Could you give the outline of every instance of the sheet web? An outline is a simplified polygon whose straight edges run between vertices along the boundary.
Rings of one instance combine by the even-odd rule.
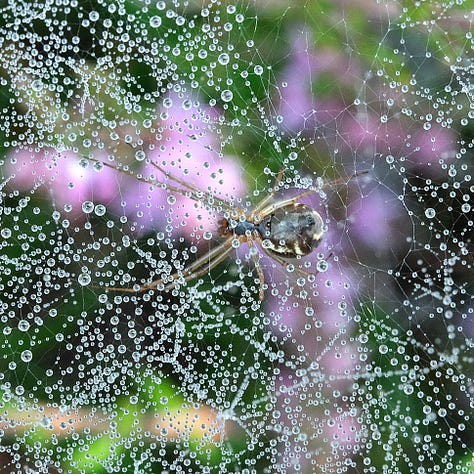
[[[2,289],[0,464],[2,472],[234,472],[397,473],[472,472],[472,179],[472,14],[465,3],[303,2],[297,6],[278,2],[163,2],[11,3],[3,8],[4,26],[0,26],[2,175],[0,282]],[[279,242],[262,235],[263,225],[245,237],[223,236],[223,217],[231,227],[269,222],[274,232],[280,217],[286,230]],[[322,238],[306,256],[288,259],[288,252],[304,247],[302,227],[321,218],[323,227],[310,229]],[[295,203],[306,205],[303,221],[294,222]]]

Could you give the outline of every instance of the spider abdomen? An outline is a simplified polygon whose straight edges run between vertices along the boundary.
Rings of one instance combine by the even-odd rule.
[[[324,224],[320,214],[307,205],[299,203],[295,203],[276,210],[270,215],[264,217],[258,226],[258,230],[264,241],[265,248],[270,252],[286,258],[293,258],[307,255],[313,251],[318,245],[324,233]]]

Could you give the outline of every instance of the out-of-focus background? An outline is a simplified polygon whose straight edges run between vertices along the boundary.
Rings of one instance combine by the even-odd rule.
[[[473,12],[468,2],[322,1],[118,1],[0,2],[0,145],[1,149],[0,260],[0,473],[78,473],[454,473],[473,472],[473,260],[472,256],[473,200]],[[307,257],[292,259],[275,256],[257,233],[251,243],[218,235],[219,220],[258,222],[274,213],[268,206],[293,198],[317,211],[324,224],[321,242]],[[199,274],[189,278],[187,272],[200,257]]]

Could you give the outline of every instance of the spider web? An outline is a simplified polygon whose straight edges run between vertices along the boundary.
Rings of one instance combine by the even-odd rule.
[[[0,26],[2,179],[1,224],[2,348],[0,378],[0,464],[2,472],[128,472],[429,473],[474,472],[472,410],[472,103],[472,14],[466,2],[360,2],[178,2],[11,2],[0,6],[5,23]],[[303,193],[297,200],[315,210],[325,222],[323,239],[312,253],[284,264],[265,252],[264,242],[242,243],[224,260],[185,282],[187,268],[224,241],[217,230],[219,219],[246,219],[262,199],[275,204]],[[167,290],[124,291],[149,283],[174,281]]]

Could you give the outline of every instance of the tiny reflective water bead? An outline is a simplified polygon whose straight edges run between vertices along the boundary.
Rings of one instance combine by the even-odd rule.
[[[327,271],[329,267],[329,266],[327,261],[323,259],[324,260],[319,260],[316,267],[318,271],[318,272],[323,273]]]
[[[91,277],[89,274],[85,273],[81,273],[78,277],[78,281],[81,286],[87,286],[91,281]]]
[[[82,208],[83,212],[88,214],[92,212],[94,209],[94,203],[90,201],[86,201],[82,203]]]
[[[271,252],[287,258],[291,258],[308,255],[317,247],[324,233],[324,224],[322,219],[318,212],[304,204],[298,203],[291,203],[293,204],[278,209],[269,216],[265,217],[259,227],[263,237],[269,241],[267,249]]]

